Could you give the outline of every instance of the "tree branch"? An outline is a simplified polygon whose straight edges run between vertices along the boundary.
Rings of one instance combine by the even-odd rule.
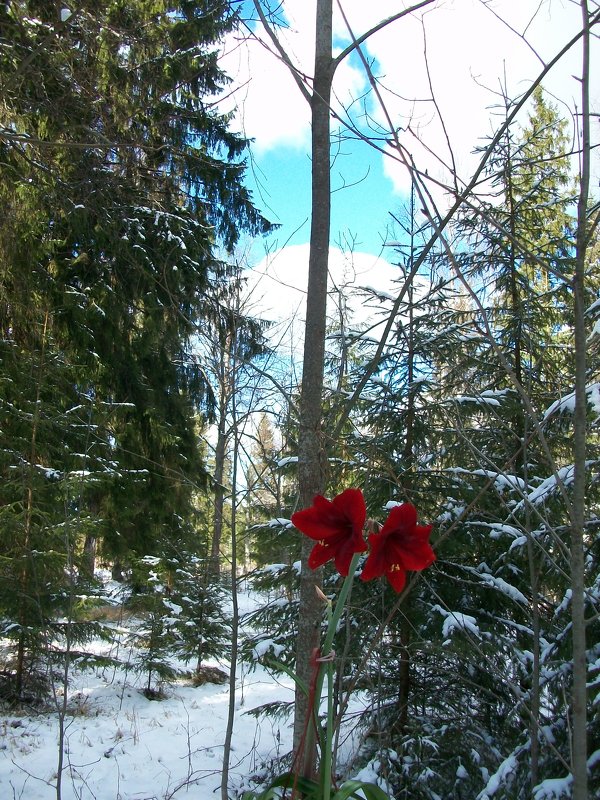
[[[305,77],[292,62],[265,16],[259,0],[253,0],[254,4],[262,25],[277,51],[282,61],[288,68],[302,95],[310,105],[312,101],[312,94],[307,88],[305,81]]]

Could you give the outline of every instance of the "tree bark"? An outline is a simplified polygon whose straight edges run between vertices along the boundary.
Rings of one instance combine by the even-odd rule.
[[[300,426],[298,452],[299,507],[311,506],[314,496],[324,492],[326,458],[322,433],[322,399],[324,364],[331,197],[330,192],[330,101],[333,72],[332,51],[332,0],[317,0],[316,20],[314,79],[311,103],[312,129],[312,209],[304,352],[300,406]],[[318,645],[322,605],[314,589],[321,584],[321,570],[313,571],[308,568],[307,559],[312,547],[311,541],[304,537],[302,548],[302,563],[300,583],[300,609],[296,657],[296,673],[308,686],[311,675],[311,654]],[[304,775],[314,775],[316,759],[311,736],[311,725],[306,724],[310,710],[305,695],[297,687],[294,726],[294,747]],[[304,739],[304,754],[300,753]]]
[[[219,398],[217,439],[215,449],[214,482],[214,500],[210,563],[209,570],[212,575],[218,576],[220,572],[220,557],[223,532],[224,518],[225,488],[225,469],[228,440],[227,421],[229,402],[232,395],[230,357],[234,332],[230,330],[219,331],[219,361],[217,366],[219,378]]]
[[[586,382],[585,279],[585,265],[588,242],[587,217],[590,176],[590,135],[589,68],[590,25],[587,0],[581,0],[582,21],[584,30],[583,43],[581,127],[581,170],[577,217],[577,230],[573,284],[575,354],[575,398],[573,444],[574,479],[571,512],[571,589],[573,677],[572,698],[572,743],[573,800],[586,800],[588,796],[587,763],[587,687],[585,604],[585,564],[584,553],[587,410]]]
[[[222,770],[221,791],[221,800],[228,800],[229,796],[228,787],[230,768],[231,747],[235,718],[236,696],[236,670],[239,647],[238,643],[239,629],[239,618],[237,564],[237,497],[236,493],[239,452],[239,424],[235,401],[235,395],[232,394],[232,422],[234,442],[232,477],[231,536],[231,563],[230,570],[232,586],[232,616],[231,620],[232,632],[232,641],[230,654],[229,697],[228,711]]]
[[[97,539],[95,535],[88,533],[85,537],[83,549],[81,565],[83,573],[90,579],[94,578],[97,552]]]

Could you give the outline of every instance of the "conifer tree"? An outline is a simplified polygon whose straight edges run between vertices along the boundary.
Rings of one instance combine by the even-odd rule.
[[[119,0],[105,4],[83,2],[71,11],[52,1],[16,2],[0,7],[0,199],[6,212],[0,223],[0,319],[3,337],[3,410],[10,419],[3,469],[6,478],[25,465],[32,479],[42,467],[61,477],[71,472],[73,460],[95,480],[80,494],[79,507],[97,518],[96,526],[76,530],[76,552],[91,530],[106,557],[126,561],[130,553],[160,554],[167,540],[178,542],[188,537],[195,490],[206,476],[197,434],[196,415],[211,412],[211,389],[191,344],[200,318],[206,317],[211,286],[227,274],[221,255],[234,247],[241,230],[257,234],[269,228],[243,186],[245,139],[233,133],[213,102],[227,82],[217,63],[218,40],[236,24],[228,1],[168,3],[154,0]],[[19,539],[30,552],[29,523],[41,520],[43,495],[21,482],[21,498],[5,496],[1,513],[22,531]],[[72,422],[61,443],[51,444],[47,426],[39,424],[34,434],[21,435],[18,428],[30,413],[27,403],[37,395],[39,420],[56,420],[56,408]],[[14,510],[26,506],[30,498],[30,521],[19,521]],[[9,583],[20,570],[13,560],[5,577]],[[19,354],[28,354],[18,369],[13,368]],[[9,553],[9,541],[2,536],[1,550]],[[51,436],[62,435],[55,425]]]

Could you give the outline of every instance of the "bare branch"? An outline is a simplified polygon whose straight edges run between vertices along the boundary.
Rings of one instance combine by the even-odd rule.
[[[390,24],[423,8],[437,1],[435,0],[422,0],[422,1],[383,20],[356,39],[354,36],[351,44],[347,47],[334,59],[333,64],[334,71],[345,58],[360,47],[366,40],[376,33]],[[340,0],[336,1],[346,24],[348,24]]]
[[[515,105],[485,149],[477,167],[464,189],[457,195],[451,207],[435,226],[433,234],[416,260],[393,306],[375,353],[365,370],[352,395],[347,401],[345,408],[332,435],[333,440],[339,435],[353,407],[356,403],[366,383],[377,368],[395,318],[398,313],[410,283],[428,256],[434,245],[478,182],[490,157],[500,140],[534,92],[536,88],[550,71],[584,36],[586,30],[582,27],[544,68]],[[425,209],[427,205],[421,191],[420,176],[405,149],[400,142],[398,134],[386,109],[370,66],[358,42],[355,48],[361,60],[388,121],[394,145],[400,159],[404,163],[410,174]],[[590,29],[600,21],[600,11],[589,20]]]
[[[276,35],[272,27],[268,21],[261,6],[260,0],[253,0],[254,4],[262,25],[277,51],[281,60],[288,68],[302,95],[310,105],[312,94],[308,89],[306,85],[306,77],[292,62],[287,52]]]

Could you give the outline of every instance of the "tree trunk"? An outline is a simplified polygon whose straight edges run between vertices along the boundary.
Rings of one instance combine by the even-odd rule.
[[[225,465],[228,440],[227,425],[227,418],[229,403],[233,390],[231,385],[230,366],[230,355],[233,339],[233,334],[231,330],[220,331],[219,340],[220,351],[219,355],[220,361],[218,365],[219,375],[219,397],[217,442],[215,447],[213,524],[211,546],[210,569],[211,574],[218,576],[220,571],[220,556],[223,528],[223,521],[225,494]]]
[[[220,553],[223,529],[223,518],[225,491],[224,483],[227,437],[225,428],[226,424],[226,408],[220,406],[219,413],[219,420],[215,456],[214,479],[214,500],[210,568],[211,574],[218,575],[220,570]]]
[[[238,655],[239,617],[238,593],[237,558],[237,497],[236,493],[238,460],[239,460],[239,434],[238,421],[234,394],[232,394],[233,444],[232,491],[231,520],[231,560],[230,564],[232,589],[232,616],[231,621],[232,633],[230,657],[229,690],[229,700],[222,769],[221,790],[221,800],[228,800],[229,796],[228,788],[231,748],[235,717],[236,697],[236,668]]]
[[[400,627],[400,657],[398,677],[398,717],[394,727],[394,736],[393,743],[401,745],[408,728],[408,712],[410,697],[410,674],[411,670],[410,655],[410,639],[411,629],[407,615],[408,608],[405,608],[405,616],[403,616]]]
[[[97,537],[88,533],[85,537],[83,548],[82,560],[81,565],[83,573],[91,580],[94,576],[96,563],[97,543]]]
[[[586,0],[581,0],[582,19],[585,30],[583,41],[581,128],[581,162],[580,190],[578,202],[575,266],[573,281],[575,356],[575,398],[573,444],[574,479],[571,513],[571,558],[573,679],[572,698],[572,750],[573,800],[588,800],[587,761],[587,687],[585,604],[585,567],[584,552],[587,410],[586,383],[585,278],[585,266],[588,242],[587,219],[590,173],[589,49],[590,43],[589,15]]]
[[[312,124],[312,210],[302,386],[300,404],[300,426],[298,452],[299,507],[310,506],[315,495],[324,492],[326,456],[322,435],[322,393],[323,385],[330,222],[330,101],[333,70],[332,57],[332,0],[318,0],[316,18],[314,84],[311,104]],[[311,571],[306,564],[313,543],[303,536],[296,671],[299,677],[310,685],[311,671],[310,659],[314,648],[318,647],[322,605],[314,588],[321,583],[321,571]],[[297,688],[294,727],[294,745],[297,756],[303,760],[297,765],[306,776],[314,775],[316,761],[311,726],[306,724],[310,712],[305,695]],[[304,755],[300,753],[305,734]]]
[[[124,581],[123,564],[117,557],[113,563],[111,571],[111,580],[121,583]]]

